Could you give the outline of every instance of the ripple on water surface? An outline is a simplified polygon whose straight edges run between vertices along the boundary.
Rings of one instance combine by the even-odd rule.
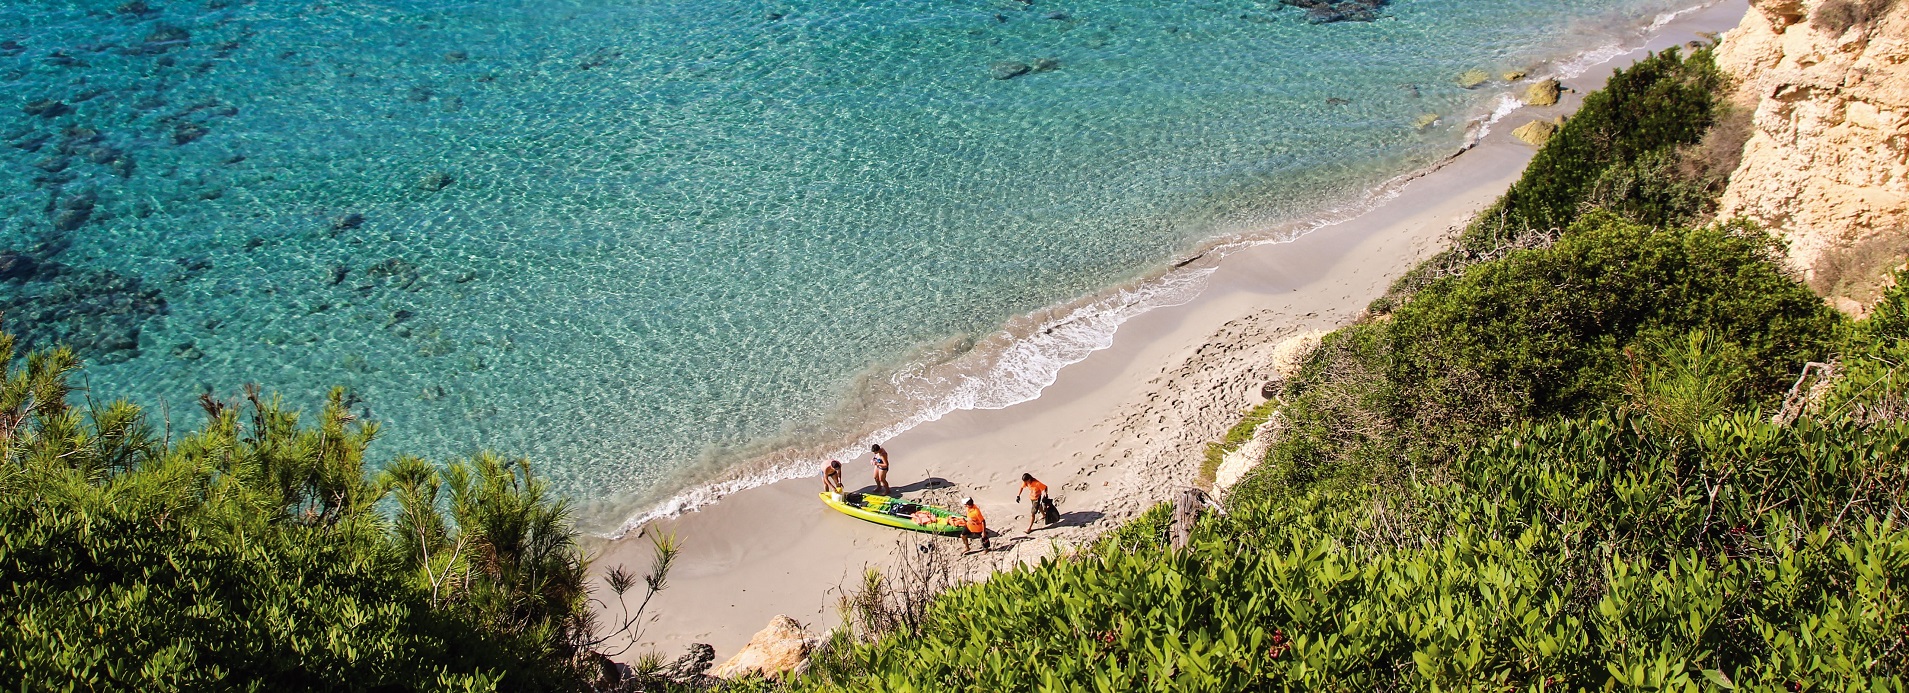
[[[1400,0],[1373,22],[1310,24],[1306,12],[1262,1],[642,2],[527,0],[506,3],[114,1],[0,5],[0,205],[0,305],[30,342],[80,344],[95,388],[182,410],[199,391],[259,382],[308,404],[333,384],[350,387],[389,434],[381,453],[465,454],[484,447],[530,456],[567,491],[589,501],[639,498],[709,474],[777,438],[844,443],[863,431],[907,419],[924,400],[883,377],[953,357],[1012,318],[1148,274],[1206,239],[1299,218],[1455,150],[1469,118],[1509,85],[1457,86],[1460,72],[1517,70],[1616,38],[1672,4],[1661,0]]]

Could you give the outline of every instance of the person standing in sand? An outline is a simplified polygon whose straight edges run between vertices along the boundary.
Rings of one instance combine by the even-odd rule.
[[[837,494],[845,493],[845,487],[842,479],[841,462],[837,460],[831,460],[823,471],[825,490]]]
[[[874,469],[873,475],[875,484],[880,494],[885,496],[892,495],[892,489],[889,485],[887,479],[890,464],[888,452],[879,444],[871,445]]]
[[[991,550],[984,517],[972,498],[971,497],[963,499],[963,504],[967,518],[967,529],[961,535],[964,546],[964,555],[971,552],[970,538],[979,538],[984,553]]]
[[[1017,491],[1016,502],[1019,502],[1023,493],[1031,494],[1031,501],[1029,523],[1026,533],[1030,534],[1033,530],[1035,522],[1044,515],[1043,501],[1047,498],[1048,487],[1029,473],[1024,473],[1021,477],[1022,483],[1020,491]]]

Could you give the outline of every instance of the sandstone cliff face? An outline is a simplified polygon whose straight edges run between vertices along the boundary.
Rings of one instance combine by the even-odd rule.
[[[1789,242],[1789,258],[1814,288],[1845,312],[1858,313],[1878,294],[1884,275],[1901,264],[1909,242],[1909,106],[1909,4],[1898,0],[1755,0],[1740,26],[1724,35],[1716,52],[1719,66],[1739,81],[1737,103],[1754,111],[1751,135],[1721,201],[1720,218],[1747,217],[1781,233]]]

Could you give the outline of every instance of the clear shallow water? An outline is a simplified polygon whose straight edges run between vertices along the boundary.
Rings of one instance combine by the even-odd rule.
[[[1150,274],[1209,239],[1300,219],[1453,152],[1505,84],[1458,88],[1459,72],[1519,69],[1621,39],[1675,4],[1666,0],[1401,0],[1378,23],[1309,25],[1301,12],[1264,2],[942,0],[935,2],[558,1],[114,2],[0,4],[1,245],[35,267],[0,283],[10,329],[86,345],[92,387],[186,413],[198,391],[255,382],[311,404],[331,385],[349,386],[388,433],[379,451],[448,456],[489,448],[532,457],[564,490],[587,502],[649,500],[788,440],[835,445],[919,413],[935,381],[904,377],[958,356],[1011,319]],[[993,63],[1044,59],[1059,67],[999,81]]]

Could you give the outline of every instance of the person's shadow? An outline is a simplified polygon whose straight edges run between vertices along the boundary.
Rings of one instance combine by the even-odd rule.
[[[1070,511],[1062,514],[1056,522],[1041,527],[1037,527],[1036,531],[1047,528],[1074,527],[1087,526],[1105,517],[1105,513],[1097,511]]]
[[[952,486],[951,482],[939,477],[930,477],[905,485],[890,487],[896,496],[911,492]],[[867,484],[855,491],[866,495],[875,493],[877,489],[873,484]]]

